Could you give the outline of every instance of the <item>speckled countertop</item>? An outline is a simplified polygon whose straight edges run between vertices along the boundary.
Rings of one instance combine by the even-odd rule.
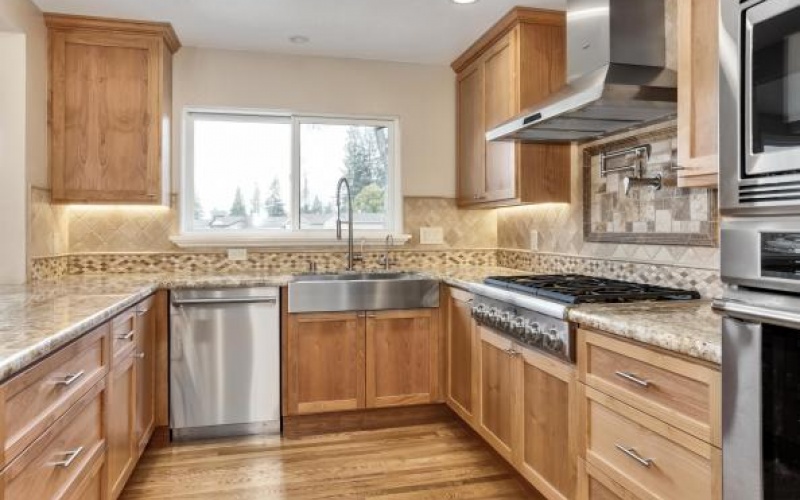
[[[232,274],[226,275],[165,273],[161,274],[131,274],[75,275],[55,281],[16,286],[0,286],[0,380],[6,379],[75,339],[161,288],[206,288],[240,286],[284,286],[293,278],[289,275],[262,273]],[[417,270],[455,286],[466,287],[472,282],[480,282],[485,276],[520,273],[514,270],[505,268],[460,266]]]
[[[56,281],[17,286],[0,286],[0,380],[4,380],[63,346],[159,289],[166,288],[206,288],[240,286],[282,286],[291,281],[292,275],[261,273],[232,274],[226,275],[165,273],[161,274],[117,274],[69,276]],[[570,320],[626,337],[716,363],[720,360],[720,320],[712,313],[708,302],[700,301],[693,304],[657,304],[580,306],[570,311]],[[468,289],[471,283],[480,283],[486,276],[520,274],[519,270],[497,267],[455,266],[412,270],[437,278],[450,285]]]
[[[711,301],[699,300],[698,301],[662,303],[654,302],[643,303],[582,305],[572,308],[567,315],[569,319],[584,326],[594,328],[685,355],[718,364],[721,364],[721,317],[711,310]]]

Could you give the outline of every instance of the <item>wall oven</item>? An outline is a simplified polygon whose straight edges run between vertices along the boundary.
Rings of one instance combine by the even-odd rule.
[[[720,157],[720,196],[722,213],[734,214],[751,213],[791,213],[800,207],[800,0],[753,0],[747,1],[723,0],[721,13],[722,21],[720,33],[720,108],[721,118]]]
[[[721,246],[721,275],[727,286],[723,296],[715,301],[715,308],[724,315],[722,330],[723,436],[723,496],[725,500],[800,499],[800,217],[727,217],[722,223]]]

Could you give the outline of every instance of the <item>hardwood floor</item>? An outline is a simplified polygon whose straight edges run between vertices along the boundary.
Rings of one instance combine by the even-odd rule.
[[[398,428],[285,439],[277,437],[254,437],[202,443],[181,444],[147,450],[120,498],[127,499],[266,499],[377,498],[400,499],[440,498],[489,499],[538,498],[507,465],[470,431],[456,421]]]

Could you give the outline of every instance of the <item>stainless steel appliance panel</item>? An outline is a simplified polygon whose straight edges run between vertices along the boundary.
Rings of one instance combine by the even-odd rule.
[[[212,436],[280,431],[280,311],[278,305],[279,292],[277,288],[245,288],[213,290],[181,290],[172,292],[171,301],[170,364],[170,425],[174,438]]]
[[[800,208],[800,0],[751,0],[742,2],[721,1],[720,54],[720,123],[725,125],[720,127],[720,206],[722,214],[796,214]]]
[[[723,351],[722,365],[723,415],[723,492],[725,500],[753,500],[762,498],[763,480],[760,464],[762,464],[761,425],[761,328],[759,324],[746,322],[732,318],[724,318],[723,325],[722,347]]]

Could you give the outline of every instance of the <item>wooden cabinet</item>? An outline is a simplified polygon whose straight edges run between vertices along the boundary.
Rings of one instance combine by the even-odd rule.
[[[437,308],[399,311],[289,314],[285,348],[287,369],[284,396],[287,400],[286,411],[287,415],[298,415],[381,407],[429,403],[438,400],[439,356],[438,324],[439,317]]]
[[[539,352],[522,348],[520,356],[523,364],[522,385],[522,435],[516,458],[519,470],[532,484],[549,499],[574,499],[576,485],[576,461],[578,452],[577,397],[575,393],[575,371],[574,367]]]
[[[103,423],[104,409],[104,382],[102,380],[77,401],[73,407],[38,437],[38,439],[5,468],[2,473],[3,492],[1,497],[11,499],[54,499],[69,498],[77,490],[82,488],[83,479],[88,476],[98,461],[102,461],[105,447]]]
[[[131,348],[128,353],[120,358],[115,358],[115,365],[109,377],[109,409],[107,433],[108,451],[107,467],[108,485],[111,498],[117,498],[121,492],[134,467],[138,458],[138,447],[136,431],[136,386],[135,359]]]
[[[476,338],[477,327],[471,316],[472,295],[464,291],[453,288],[448,288],[445,296],[446,304],[446,319],[445,324],[447,338],[446,373],[445,389],[448,406],[467,422],[473,425],[478,398],[478,346]]]
[[[580,421],[583,442],[584,474],[581,480],[581,498],[606,498],[611,491],[619,498],[654,498],[720,499],[721,476],[719,371],[707,365],[584,329],[578,331],[578,362],[580,380],[586,384],[579,384],[581,414]]]
[[[156,380],[155,376],[156,324],[155,296],[151,296],[136,307],[136,347],[133,356],[135,361],[136,383],[136,438],[138,455],[141,456],[151,437],[155,427],[155,412]]]
[[[367,313],[366,324],[366,406],[370,408],[431,403],[437,398],[438,344],[438,311],[434,309],[419,309],[420,310],[385,311]]]
[[[458,202],[460,206],[491,207],[527,203],[570,202],[571,149],[569,145],[547,144],[522,144],[511,142],[487,142],[484,135],[487,131],[547,97],[565,83],[566,72],[565,55],[565,19],[563,13],[516,7],[451,65],[457,74],[457,154]]]
[[[484,327],[478,327],[480,334],[479,383],[480,384],[479,397],[478,430],[485,440],[491,444],[499,454],[511,462],[515,452],[519,445],[521,434],[521,367],[518,361],[519,352],[515,350],[513,342]]]
[[[288,384],[287,393],[289,414],[293,415],[357,409],[365,407],[365,319],[363,313],[347,312],[345,313],[293,314],[289,317],[287,342],[288,360]]]
[[[49,30],[50,66],[49,132],[50,162],[53,202],[169,204],[171,109],[171,56],[181,46],[169,24],[120,21],[74,16],[47,14],[45,20]]]
[[[678,22],[678,158],[680,187],[717,187],[719,164],[718,152],[719,108],[718,72],[719,53],[718,42],[719,0],[681,0],[677,2]]]

